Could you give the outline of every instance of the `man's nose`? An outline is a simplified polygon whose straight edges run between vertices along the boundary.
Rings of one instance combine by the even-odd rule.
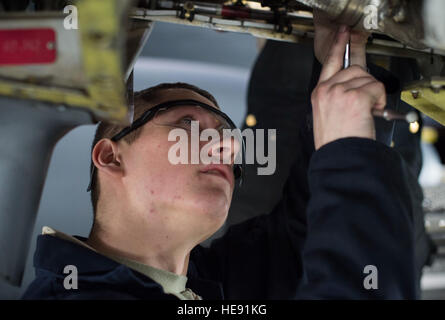
[[[208,156],[214,159],[219,159],[220,163],[227,164],[233,164],[237,155],[240,151],[240,143],[237,139],[232,136],[226,136],[228,137],[223,137],[218,141],[209,143],[213,143],[209,149]]]

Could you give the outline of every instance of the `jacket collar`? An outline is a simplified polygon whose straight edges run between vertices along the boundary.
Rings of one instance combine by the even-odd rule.
[[[120,264],[107,257],[87,248],[72,242],[50,235],[38,235],[36,251],[34,257],[34,266],[38,269],[44,269],[56,274],[63,274],[63,271],[66,265],[75,265],[78,270],[79,274],[89,274],[101,272],[108,272],[117,268]],[[79,240],[84,242],[88,239],[78,236],[73,236]]]
[[[162,290],[161,286],[149,278],[101,254],[86,247],[73,242],[50,235],[39,235],[37,239],[37,245],[34,257],[34,265],[37,275],[41,272],[50,272],[59,277],[65,277],[64,268],[68,265],[73,265],[77,268],[79,278],[87,278],[93,281],[108,282],[114,282],[117,284],[137,283],[145,287],[156,287],[160,290]],[[205,299],[218,300],[223,299],[222,289],[219,283],[198,278],[198,273],[193,261],[189,261],[188,278],[188,287]],[[84,242],[88,239],[80,236],[73,236],[80,241]]]

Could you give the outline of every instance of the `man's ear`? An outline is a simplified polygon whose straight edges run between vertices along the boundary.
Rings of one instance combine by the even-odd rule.
[[[94,147],[92,153],[92,160],[98,171],[100,171],[106,174],[115,175],[122,175],[122,168],[120,160],[118,154],[118,148],[117,143],[109,139],[101,139]]]

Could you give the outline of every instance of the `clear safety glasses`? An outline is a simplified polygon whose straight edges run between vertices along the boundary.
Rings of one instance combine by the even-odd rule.
[[[236,149],[233,155],[233,167],[235,179],[239,180],[239,184],[242,185],[245,163],[245,147],[241,132],[227,115],[218,109],[199,101],[193,100],[175,100],[159,104],[151,108],[145,112],[129,126],[125,128],[110,139],[113,141],[118,141],[124,137],[145,124],[150,121],[157,125],[181,129],[191,133],[195,128],[199,134],[208,129],[218,136],[221,141],[230,141],[229,148],[231,147]],[[96,169],[93,164],[90,176],[90,182],[87,191],[91,190],[93,186],[94,175],[96,174]],[[209,136],[214,137],[210,134]]]

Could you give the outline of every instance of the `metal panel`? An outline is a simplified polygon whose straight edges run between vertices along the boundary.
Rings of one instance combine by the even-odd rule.
[[[59,139],[76,126],[93,122],[90,115],[86,112],[78,109],[68,109],[62,106],[57,107],[40,102],[13,99],[0,97],[0,144],[2,148],[0,154],[0,205],[0,251],[4,258],[0,259],[0,278],[5,280],[14,285],[20,285],[22,277],[40,199],[53,148]]]

